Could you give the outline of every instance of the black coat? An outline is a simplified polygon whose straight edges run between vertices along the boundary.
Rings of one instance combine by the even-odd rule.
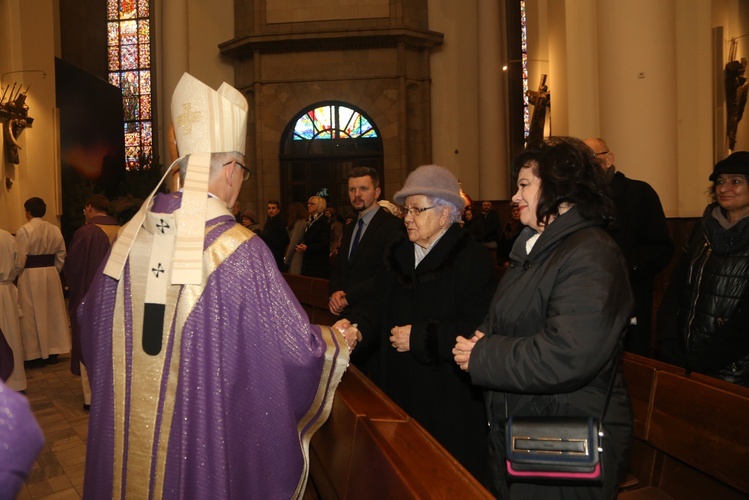
[[[485,314],[496,285],[491,256],[488,251],[460,228],[459,224],[453,224],[415,270],[414,246],[405,236],[388,249],[383,270],[377,277],[377,294],[353,307],[348,318],[358,323],[365,343],[376,344],[378,348],[372,361],[370,374],[375,383],[440,442],[459,461],[480,480],[484,478],[486,462],[486,421],[480,389],[471,385],[468,375],[460,370],[453,360],[452,350],[458,335],[471,336]],[[410,352],[399,353],[391,347],[389,340],[391,327],[411,325]]]
[[[485,243],[490,242],[497,242],[499,238],[500,228],[500,220],[498,215],[492,208],[487,214],[481,213],[477,216],[480,221],[481,233],[481,241]]]
[[[275,259],[279,270],[283,270],[283,261],[285,252],[289,242],[289,236],[285,226],[285,222],[279,213],[276,216],[267,218],[262,232],[260,236],[269,248]]]
[[[577,498],[615,498],[619,475],[626,470],[632,429],[632,416],[620,364],[614,365],[615,354],[628,321],[633,304],[623,256],[617,245],[605,231],[579,215],[575,207],[546,226],[528,256],[525,250],[526,241],[536,232],[530,228],[525,228],[514,245],[510,266],[499,285],[488,316],[479,329],[488,335],[476,344],[470,357],[469,370],[474,384],[487,388],[487,408],[490,418],[490,466],[493,486],[501,498],[561,498],[565,493],[557,487],[515,483],[508,492],[505,476],[505,399],[507,395],[510,415],[527,416],[600,416],[613,368],[617,370],[614,388],[604,420],[604,488],[576,488]]]
[[[329,254],[330,250],[331,230],[327,217],[321,216],[316,219],[308,226],[302,239],[302,243],[307,246],[302,262],[301,274],[307,276],[323,278],[327,279],[329,275],[330,263]]]
[[[615,219],[610,229],[610,233],[621,249],[627,262],[635,304],[633,313],[637,320],[637,327],[632,326],[625,340],[625,350],[647,356],[652,355],[652,332],[653,284],[655,275],[667,266],[674,254],[674,246],[669,234],[666,218],[658,196],[650,185],[642,181],[630,179],[620,172],[616,172],[610,183],[611,193],[615,208]]]

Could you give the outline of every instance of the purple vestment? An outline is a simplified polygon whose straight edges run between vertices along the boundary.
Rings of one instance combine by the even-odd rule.
[[[260,498],[290,498],[302,495],[308,472],[307,447],[312,434],[327,418],[335,388],[349,359],[345,342],[329,328],[312,325],[277,269],[274,258],[260,238],[238,225],[229,214],[208,221],[204,249],[204,285],[171,285],[178,298],[171,324],[168,300],[163,345],[158,355],[146,355],[137,334],[138,318],[144,317],[134,299],[144,255],[138,244],[147,228],[141,229],[120,282],[99,273],[78,311],[84,354],[92,388],[92,402],[89,427],[84,498]],[[180,194],[158,195],[151,213],[172,213],[180,203]]]
[[[119,226],[116,220],[109,216],[94,216],[75,232],[64,264],[63,271],[69,290],[68,310],[71,323],[71,336],[72,340],[71,359],[71,372],[76,375],[80,375],[81,350],[80,343],[80,335],[76,312],[78,306],[82,301],[102,262],[108,253],[111,243],[110,234],[115,232]],[[112,228],[109,235],[101,226],[108,226]]]
[[[0,500],[11,500],[15,498],[44,443],[44,436],[36,421],[25,396],[10,389],[0,381]]]

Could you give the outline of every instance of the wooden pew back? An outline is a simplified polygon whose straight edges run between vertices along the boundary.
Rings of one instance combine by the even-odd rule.
[[[635,415],[633,454],[630,470],[646,486],[660,490],[675,498],[745,498],[749,493],[749,410],[749,389],[698,374],[685,375],[681,369],[656,361],[626,353],[624,357],[624,371]],[[620,494],[620,498],[627,498],[626,494]]]
[[[310,477],[305,498],[374,500],[387,499],[433,498],[492,499],[491,494],[458,463],[446,450],[367,378],[354,367],[350,365],[338,388],[329,419],[313,437],[310,447]],[[328,311],[327,280],[301,276],[283,275],[313,323],[332,324],[338,319]]]

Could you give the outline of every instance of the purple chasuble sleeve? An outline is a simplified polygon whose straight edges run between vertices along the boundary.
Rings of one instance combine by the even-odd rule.
[[[0,382],[0,499],[13,499],[20,489],[44,443],[44,436],[36,421],[25,396],[8,388],[4,383]]]

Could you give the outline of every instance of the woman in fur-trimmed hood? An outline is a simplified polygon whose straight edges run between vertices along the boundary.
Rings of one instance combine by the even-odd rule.
[[[496,286],[495,275],[490,253],[460,228],[460,208],[463,204],[457,179],[445,168],[431,165],[420,167],[411,173],[402,189],[393,198],[402,207],[408,236],[393,243],[386,253],[383,271],[377,277],[376,293],[355,307],[346,318],[358,324],[365,344],[375,345],[376,353],[368,374],[391,398],[428,431],[464,466],[479,480],[485,480],[486,458],[486,420],[480,389],[471,386],[470,378],[454,364],[451,352],[456,336],[472,333],[485,315]]]

